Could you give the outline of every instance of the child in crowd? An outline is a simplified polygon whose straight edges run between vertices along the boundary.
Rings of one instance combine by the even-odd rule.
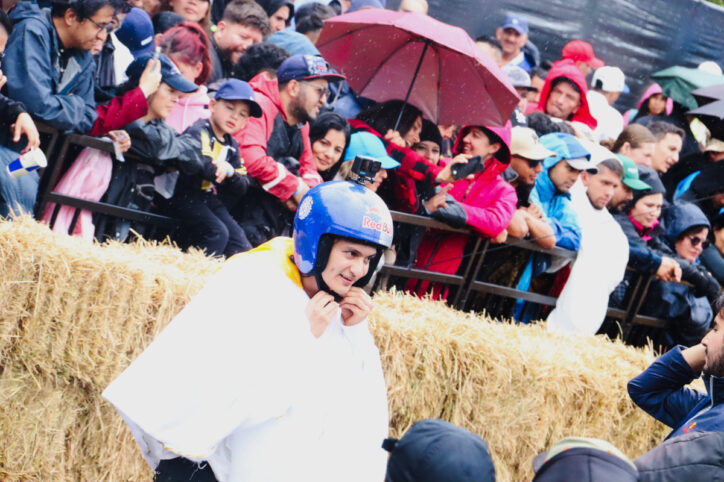
[[[231,79],[221,85],[214,99],[209,100],[210,119],[199,119],[184,132],[200,142],[204,165],[202,172],[195,176],[180,175],[173,197],[168,202],[167,209],[171,215],[185,219],[189,224],[182,242],[205,249],[208,254],[229,256],[252,248],[242,229],[231,216],[226,206],[236,204],[245,193],[250,182],[240,156],[239,143],[230,135],[244,128],[250,115],[261,118],[262,110],[255,100],[252,89],[247,83],[237,79]]]

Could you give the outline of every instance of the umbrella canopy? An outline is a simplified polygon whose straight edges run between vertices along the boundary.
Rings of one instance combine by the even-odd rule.
[[[720,100],[703,105],[696,109],[688,111],[687,114],[693,115],[699,118],[707,127],[710,131],[713,137],[719,139],[724,139],[724,100]]]
[[[724,100],[724,84],[718,84],[707,87],[700,88],[693,91],[692,90],[692,94],[700,107],[711,102],[719,100]]]
[[[405,100],[418,107],[428,119],[439,124],[467,124],[504,126],[519,100],[517,93],[499,67],[474,42],[464,30],[438,21],[427,15],[376,9],[366,9],[326,20],[316,47],[331,65],[346,76],[349,84],[360,95],[380,102],[396,99]]]
[[[720,84],[724,84],[724,76],[711,74],[707,72],[693,68],[688,68],[680,66],[674,66],[655,73],[651,76],[655,81],[661,85],[664,95],[671,98],[688,109],[695,109],[698,105],[691,91],[704,87]]]

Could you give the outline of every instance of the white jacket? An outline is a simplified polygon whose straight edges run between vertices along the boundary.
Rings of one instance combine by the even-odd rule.
[[[209,281],[203,289],[125,371],[102,394],[118,410],[131,429],[148,463],[155,469],[160,460],[182,455],[190,459],[208,461],[219,481],[357,480],[366,481],[384,480],[387,454],[380,447],[389,430],[386,391],[380,360],[366,321],[351,327],[344,326],[339,313],[320,338],[313,337],[304,311],[309,299],[301,287],[298,270],[289,259],[293,246],[289,238],[275,238],[257,249],[230,259]]]
[[[581,245],[567,281],[557,301],[555,309],[547,317],[547,327],[549,331],[595,335],[605,318],[610,294],[623,279],[629,256],[628,240],[617,223],[606,209],[596,210],[591,204],[580,180],[571,189],[571,204],[577,215],[582,234]]]

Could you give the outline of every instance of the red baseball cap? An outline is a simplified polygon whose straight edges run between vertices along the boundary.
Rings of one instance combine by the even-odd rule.
[[[600,68],[606,64],[603,61],[597,58],[591,45],[587,42],[579,40],[573,40],[565,45],[562,50],[562,59],[570,59],[574,61],[580,61],[584,62],[594,69]]]

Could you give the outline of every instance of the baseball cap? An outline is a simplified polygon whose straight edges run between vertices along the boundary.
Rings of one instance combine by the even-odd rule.
[[[383,443],[383,448],[390,452],[387,468],[386,482],[422,482],[445,481],[468,482],[495,482],[495,469],[485,441],[480,437],[463,428],[440,419],[428,419],[416,422],[404,435],[401,439],[387,438]]]
[[[704,152],[724,152],[724,141],[723,141],[713,137],[708,140],[706,144],[702,150]]]
[[[554,152],[555,156],[551,162],[546,161],[547,166],[552,166],[558,163],[559,161],[564,160],[572,167],[579,170],[589,172],[594,174],[598,172],[598,168],[590,161],[591,155],[589,151],[572,135],[565,133],[557,132],[544,135],[539,139],[544,147]]]
[[[366,132],[358,132],[351,135],[350,142],[345,155],[345,161],[349,161],[354,160],[357,155],[372,157],[380,161],[382,169],[395,169],[401,164],[388,155],[385,147],[381,140],[373,134]]]
[[[297,54],[288,58],[278,67],[276,72],[279,84],[284,84],[292,80],[303,80],[324,79],[330,81],[335,81],[344,80],[345,77],[332,71],[328,63],[320,56]]]
[[[595,69],[600,68],[606,64],[595,56],[593,48],[588,42],[578,40],[569,41],[563,48],[562,53],[562,59],[570,59],[574,61],[582,61],[589,65]]]
[[[515,30],[522,35],[527,34],[529,30],[529,26],[527,21],[522,17],[518,15],[514,14],[508,14],[503,21],[500,28],[504,29],[511,28]]]
[[[650,185],[640,180],[637,166],[633,160],[626,156],[621,154],[616,154],[617,158],[623,166],[624,176],[622,179],[623,184],[634,190],[647,190],[652,189]]]
[[[511,128],[511,155],[533,160],[542,160],[556,155],[556,153],[545,148],[541,143],[535,131],[530,128],[519,126]]]
[[[530,91],[538,91],[537,87],[532,87],[530,75],[523,69],[516,65],[508,64],[502,68],[502,70],[515,88],[525,88]]]
[[[129,49],[135,59],[144,54],[153,52],[155,48],[153,23],[148,15],[143,9],[133,7],[124,19],[120,27],[115,33],[116,37]]]
[[[246,101],[250,108],[250,115],[253,117],[262,117],[262,110],[258,103],[255,100],[253,90],[247,82],[236,79],[229,79],[220,86],[215,95],[216,100],[222,99],[225,100],[239,100]]]
[[[595,70],[592,78],[591,85],[595,88],[608,92],[625,92],[627,88],[625,81],[625,76],[623,72],[620,68],[612,66],[602,66]]]
[[[185,79],[173,62],[165,54],[159,54],[159,60],[161,63],[161,69],[162,81],[178,91],[185,93],[195,92],[199,87],[192,82]],[[148,62],[154,56],[151,54],[143,54],[137,58],[130,64],[126,70],[126,75],[133,80],[139,80]]]

